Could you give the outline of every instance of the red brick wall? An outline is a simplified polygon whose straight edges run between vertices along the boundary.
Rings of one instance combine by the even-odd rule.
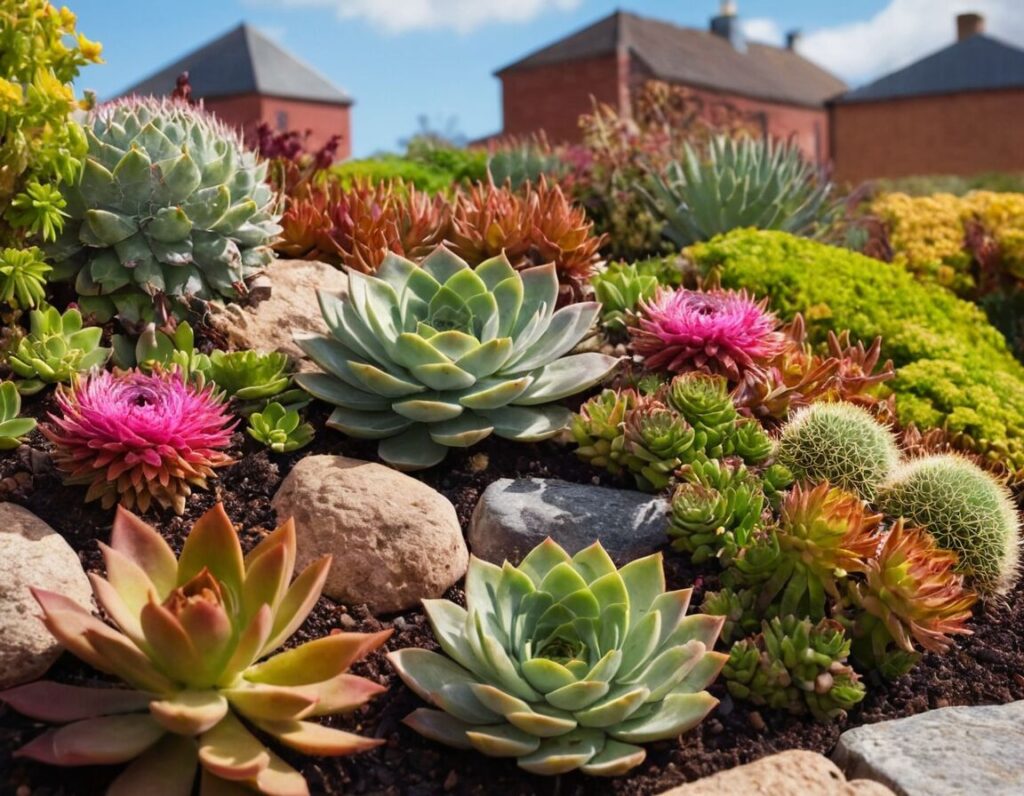
[[[249,94],[232,97],[221,97],[204,100],[205,107],[229,124],[242,129],[249,136],[261,122],[265,122],[275,130],[312,130],[308,145],[315,149],[336,133],[342,134],[342,141],[338,151],[338,158],[348,158],[351,153],[351,107]]]
[[[837,178],[856,183],[869,178],[932,174],[955,174],[968,175],[991,171],[1024,171],[1024,152],[1020,132],[1024,124],[1024,90],[1003,90],[920,97],[880,102],[839,104],[831,107],[832,139]]]

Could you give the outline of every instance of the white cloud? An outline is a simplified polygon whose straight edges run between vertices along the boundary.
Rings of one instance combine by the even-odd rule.
[[[799,52],[852,84],[863,83],[906,65],[955,41],[955,18],[958,13],[977,12],[985,17],[986,33],[1010,43],[1024,45],[1024,17],[1021,0],[891,0],[887,6],[869,19],[806,32],[798,46]]]
[[[340,20],[361,19],[388,33],[403,33],[415,30],[446,29],[467,33],[488,24],[526,22],[550,10],[562,11],[573,10],[581,5],[582,0],[278,0],[285,6],[323,7],[333,9]]]
[[[784,39],[783,33],[777,22],[770,18],[757,18],[745,19],[741,17],[741,24],[744,35],[748,40],[763,43],[778,45],[782,43]]]

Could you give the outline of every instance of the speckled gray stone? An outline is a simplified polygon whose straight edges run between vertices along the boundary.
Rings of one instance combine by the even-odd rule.
[[[535,546],[549,536],[571,553],[577,552],[596,540],[600,540],[614,560],[620,565],[634,558],[654,552],[667,542],[668,501],[640,492],[577,484],[551,479],[499,479],[488,486],[475,508],[468,535],[470,549],[477,557],[498,564],[507,559],[516,564]]]
[[[947,707],[909,717],[858,727],[843,733],[833,754],[834,761],[852,778],[869,778],[885,784],[901,796],[964,796],[969,793],[990,796],[1021,796],[1024,792],[1024,700],[1004,705]]]

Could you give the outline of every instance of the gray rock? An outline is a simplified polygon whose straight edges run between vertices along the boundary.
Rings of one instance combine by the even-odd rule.
[[[40,609],[30,591],[31,586],[59,593],[88,608],[92,608],[92,590],[77,555],[64,538],[28,510],[12,503],[0,503],[0,690],[37,679],[44,674],[60,655],[61,647],[39,619]]]
[[[901,796],[962,796],[967,793],[988,796],[1019,796],[1024,793],[1024,700],[1004,705],[941,708],[913,716],[859,727],[842,733],[832,758],[850,777],[869,778],[885,784]]]
[[[507,559],[516,564],[535,546],[549,536],[573,554],[599,539],[618,565],[658,550],[666,541],[668,501],[640,492],[569,483],[558,480],[530,478],[526,479],[499,479],[488,486],[475,508],[468,536],[471,551],[478,557],[498,564]]]

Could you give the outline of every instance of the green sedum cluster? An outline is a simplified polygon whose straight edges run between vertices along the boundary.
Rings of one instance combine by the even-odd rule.
[[[100,346],[103,330],[99,327],[84,327],[81,313],[76,308],[69,309],[62,314],[56,308],[46,307],[31,311],[29,334],[21,338],[16,347],[7,355],[7,366],[19,377],[18,390],[23,395],[32,395],[41,391],[48,384],[69,383],[74,375],[105,364],[112,350]]]

